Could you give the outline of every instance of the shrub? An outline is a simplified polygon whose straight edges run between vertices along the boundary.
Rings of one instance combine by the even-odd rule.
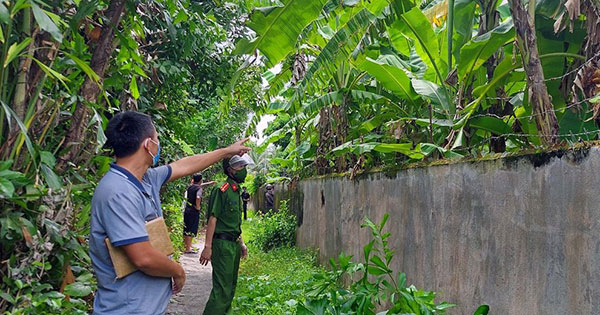
[[[373,240],[364,247],[365,264],[351,262],[351,257],[341,253],[336,263],[332,258],[330,262],[332,270],[319,273],[314,275],[311,289],[304,303],[297,305],[297,315],[321,314],[376,314],[376,310],[383,305],[392,305],[392,307],[381,314],[436,314],[445,313],[446,309],[456,305],[445,302],[438,304],[434,303],[436,292],[421,290],[412,285],[407,287],[405,273],[395,272],[389,267],[394,254],[387,244],[390,233],[383,233],[383,228],[388,218],[387,213],[380,224],[374,224],[367,218],[362,227],[368,227],[372,232]],[[483,315],[488,314],[490,308],[486,305],[482,305],[475,311],[474,315]],[[343,279],[350,279],[354,281],[348,286],[343,285]]]
[[[278,211],[268,213],[261,218],[258,227],[255,232],[254,239],[249,241],[256,247],[266,252],[274,248],[295,246],[296,217],[288,211],[287,201],[281,201],[280,208]]]

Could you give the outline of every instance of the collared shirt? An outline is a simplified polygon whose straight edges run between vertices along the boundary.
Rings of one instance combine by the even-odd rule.
[[[171,169],[168,165],[148,169],[144,175],[141,182],[128,171],[113,163],[110,169],[99,183],[94,193],[91,206],[90,247],[90,255],[94,271],[98,281],[98,288],[95,295],[94,308],[94,314],[164,314],[171,296],[171,278],[149,276],[139,270],[121,279],[116,279],[116,274],[105,243],[105,237],[109,239],[114,246],[121,246],[149,240],[145,223],[162,215],[159,192],[162,185],[166,183],[171,176]]]
[[[225,233],[234,236],[241,235],[241,225],[242,205],[240,193],[240,185],[230,178],[229,178],[219,189],[214,189],[209,200],[208,213],[207,217],[214,216],[217,220],[214,233]]]

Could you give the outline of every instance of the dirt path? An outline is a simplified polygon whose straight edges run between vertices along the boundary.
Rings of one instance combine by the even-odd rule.
[[[199,264],[199,253],[204,247],[204,236],[199,241],[192,246],[198,251],[198,254],[183,254],[180,259],[183,267],[186,272],[186,283],[181,293],[172,297],[166,314],[181,315],[193,314],[196,315],[202,313],[209,296],[212,285],[212,268],[210,264],[203,266]],[[199,235],[204,235],[204,232],[200,232]]]

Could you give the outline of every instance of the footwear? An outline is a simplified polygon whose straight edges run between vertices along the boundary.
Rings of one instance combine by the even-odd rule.
[[[188,251],[185,251],[184,254],[196,254],[199,252],[192,250]]]

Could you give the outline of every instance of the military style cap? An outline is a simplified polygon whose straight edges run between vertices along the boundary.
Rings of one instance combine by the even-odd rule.
[[[254,161],[252,159],[248,154],[244,154],[243,156],[235,155],[229,159],[229,166],[233,168],[238,168],[246,166],[251,166],[255,165]]]

